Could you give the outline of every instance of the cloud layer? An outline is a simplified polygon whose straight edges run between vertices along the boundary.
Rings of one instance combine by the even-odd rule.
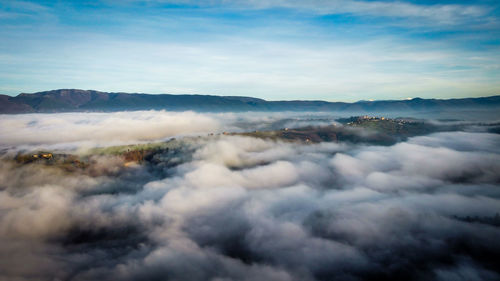
[[[212,133],[220,133],[224,131],[239,132],[256,130],[272,130],[310,126],[330,125],[335,123],[335,117],[324,113],[306,113],[299,114],[292,112],[260,113],[251,112],[245,113],[221,113],[203,114],[192,112],[171,112],[150,110],[152,111],[141,111],[106,113],[72,113],[38,114],[2,115],[0,119],[0,149],[8,148],[33,150],[37,148],[62,149],[69,150],[91,148],[98,146],[110,146],[159,141],[176,137],[196,135],[204,135]]]
[[[108,146],[126,143],[134,143],[142,141],[150,141],[159,140],[181,135],[211,133],[220,130],[221,122],[212,117],[192,112],[140,111],[133,112],[101,113],[28,114],[22,115],[4,115],[0,120],[0,144],[4,146],[10,146],[19,144],[30,145],[71,144],[88,142],[93,145],[104,145]]]
[[[92,160],[99,173],[65,171],[55,166],[17,164],[4,157],[0,163],[0,278],[4,280],[364,280],[494,280],[499,278],[500,228],[500,136],[496,134],[449,132],[413,138],[395,145],[383,147],[328,143],[306,145],[224,135],[205,139],[184,139],[184,145],[190,147],[180,165],[164,169],[163,177],[147,164],[124,168],[122,159],[115,156],[99,156]],[[51,115],[37,116],[32,131],[43,131]],[[157,124],[172,125],[161,112],[158,117],[152,118],[152,128]],[[80,124],[66,120],[66,124],[78,130]],[[109,120],[118,128],[122,119]],[[214,116],[204,116],[210,125]]]

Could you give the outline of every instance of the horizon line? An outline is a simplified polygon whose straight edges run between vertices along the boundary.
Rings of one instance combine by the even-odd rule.
[[[460,97],[444,98],[432,98],[410,97],[402,99],[365,99],[354,101],[349,102],[349,101],[332,100],[308,99],[274,100],[270,100],[251,96],[237,95],[228,95],[206,94],[199,94],[195,93],[191,94],[162,93],[151,93],[135,92],[113,91],[104,91],[92,89],[64,88],[56,89],[33,92],[29,93],[25,92],[21,92],[16,95],[6,94],[0,93],[2,95],[13,97],[17,97],[21,95],[32,95],[46,92],[75,90],[80,91],[90,91],[102,93],[113,94],[125,94],[132,95],[136,94],[141,95],[161,95],[184,96],[209,96],[227,98],[235,97],[244,98],[249,98],[261,100],[268,102],[291,102],[295,101],[318,102],[341,103],[375,102],[384,101],[406,101],[418,99],[429,100],[458,100],[463,99],[486,98],[500,96],[500,94],[496,94],[481,96]]]

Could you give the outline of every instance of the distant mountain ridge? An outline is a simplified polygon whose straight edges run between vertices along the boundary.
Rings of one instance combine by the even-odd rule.
[[[175,111],[188,110],[213,112],[218,111],[325,111],[352,112],[383,112],[403,111],[408,112],[425,111],[480,109],[491,109],[500,108],[500,96],[454,99],[426,99],[416,98],[409,100],[396,100],[362,101],[352,103],[340,102],[312,101],[295,100],[289,101],[271,101],[250,97],[201,95],[143,94],[112,93],[90,90],[68,89],[62,89],[29,94],[23,93],[14,97],[0,94],[0,113],[5,114],[42,112],[47,113],[53,112],[110,111],[163,109]]]

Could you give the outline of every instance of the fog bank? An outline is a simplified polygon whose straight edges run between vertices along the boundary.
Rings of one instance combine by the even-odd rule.
[[[222,135],[209,138],[181,140],[190,148],[178,156],[180,165],[155,167],[145,163],[124,167],[124,160],[118,156],[103,155],[92,157],[92,170],[76,170],[69,172],[55,165],[29,164],[22,165],[4,156],[0,161],[0,278],[6,280],[420,280],[499,280],[500,225],[500,135],[480,132],[446,132],[411,138],[391,146],[356,145],[347,143],[307,144]],[[20,146],[41,143],[53,144],[85,140],[95,143],[110,141],[135,141],[167,138],[173,135],[246,128],[240,116],[231,119],[224,115],[201,115],[193,113],[135,112],[103,115],[96,113],[80,116],[71,114],[18,116],[1,120],[2,144]],[[268,120],[273,124],[283,118],[275,116]],[[260,118],[255,123],[265,123]]]

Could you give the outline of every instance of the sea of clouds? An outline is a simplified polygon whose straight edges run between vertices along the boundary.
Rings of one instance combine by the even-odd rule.
[[[213,133],[232,132],[241,132],[255,130],[266,130],[301,127],[312,125],[316,126],[338,124],[334,121],[336,117],[322,113],[305,113],[299,114],[291,112],[249,113],[209,113],[203,114],[189,111],[185,112],[152,111],[115,112],[111,113],[72,113],[38,114],[0,115],[0,149],[6,149],[10,148],[31,150],[43,148],[72,150],[106,146],[112,146],[166,140],[173,137],[194,136]]]
[[[496,280],[500,279],[500,217],[500,135],[481,132],[446,132],[411,138],[391,146],[356,145],[345,143],[302,144],[223,135],[206,138],[184,138],[185,151],[180,164],[161,174],[147,164],[123,168],[123,160],[116,156],[95,156],[91,171],[65,171],[55,166],[37,165],[20,165],[10,160],[8,152],[0,160],[0,280]],[[325,117],[292,119],[286,114],[258,115],[179,113],[145,111],[141,112],[7,115],[0,118],[0,144],[5,151],[44,147],[65,149],[162,140],[172,137],[283,126],[334,122]]]

